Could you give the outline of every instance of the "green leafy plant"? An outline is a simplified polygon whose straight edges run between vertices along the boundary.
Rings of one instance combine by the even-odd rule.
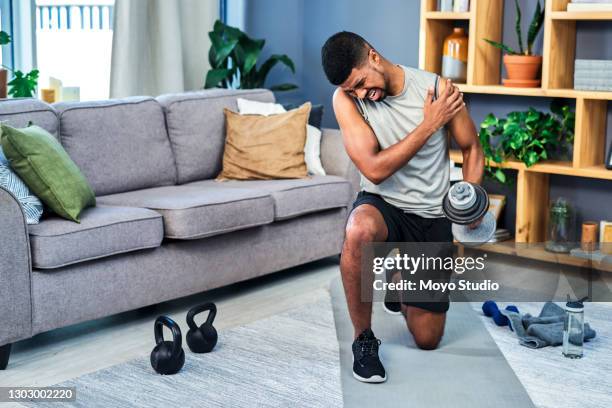
[[[9,44],[11,40],[10,36],[4,31],[0,31],[0,46]]]
[[[573,142],[575,115],[569,106],[553,101],[550,106],[551,113],[540,112],[531,107],[526,111],[517,111],[509,113],[506,118],[499,118],[492,114],[488,114],[480,126],[479,137],[485,157],[485,167],[487,175],[504,184],[510,184],[503,169],[499,168],[492,168],[491,162],[501,164],[508,159],[516,159],[522,162],[528,167],[532,166],[542,160],[548,159],[552,156],[566,154],[569,146]]]
[[[209,61],[211,68],[207,73],[204,88],[211,88],[216,87],[245,89],[262,88],[270,71],[277,63],[281,63],[290,69],[292,73],[296,73],[293,61],[286,55],[273,54],[257,68],[258,59],[266,42],[262,39],[253,39],[239,29],[227,25],[217,20],[209,34],[211,45],[209,52]],[[285,83],[270,87],[271,90],[284,91],[298,88],[293,84]]]
[[[533,45],[538,34],[542,27],[544,19],[544,10],[541,6],[539,0],[538,0],[535,11],[528,29],[526,47],[523,47],[523,38],[521,24],[521,12],[518,0],[515,0],[516,14],[515,30],[517,35],[519,50],[517,51],[510,47],[502,43],[501,43],[487,39],[484,40],[495,47],[500,49],[511,55],[525,55],[529,56],[533,55],[532,51]]]
[[[9,88],[8,94],[14,97],[34,97],[36,94],[36,88],[38,84],[38,79],[39,71],[35,69],[26,74],[19,70],[13,71],[14,78],[7,84]]]
[[[8,94],[14,97],[34,97],[36,94],[36,90],[38,83],[39,71],[35,69],[25,74],[19,70],[14,70],[11,68],[4,65],[1,66],[13,73],[13,79],[7,83],[8,87]],[[0,31],[0,46],[9,44],[11,40],[10,36],[4,31]]]

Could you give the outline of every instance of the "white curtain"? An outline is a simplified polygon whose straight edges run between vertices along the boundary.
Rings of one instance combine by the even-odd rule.
[[[209,68],[208,59],[208,51],[210,44],[208,34],[219,15],[219,0],[116,0],[114,8],[115,12],[111,70],[110,97],[115,98],[136,95],[158,95],[164,93],[198,89],[203,87],[205,75]]]

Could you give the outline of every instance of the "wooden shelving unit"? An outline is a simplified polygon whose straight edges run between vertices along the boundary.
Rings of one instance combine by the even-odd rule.
[[[431,12],[425,12],[425,18],[429,20],[469,20],[471,16],[470,12],[442,12],[435,11]]]
[[[513,256],[517,256],[529,259],[540,261],[586,268],[593,268],[608,272],[612,272],[612,263],[603,262],[575,257],[568,254],[556,253],[549,252],[544,249],[544,244],[518,244],[513,240],[490,244],[485,244],[475,249],[484,251]],[[458,243],[462,251],[465,251],[467,248]]]
[[[570,89],[554,89],[532,88],[518,88],[506,87],[502,85],[480,85],[458,84],[461,91],[465,93],[484,94],[492,94],[518,96],[533,96],[540,97],[563,98],[576,99],[580,98],[598,100],[612,100],[612,92],[600,91],[585,91]]]
[[[578,12],[556,11],[552,11],[550,14],[550,19],[553,20],[612,20],[612,12]]]
[[[530,167],[526,167],[524,163],[514,160],[509,160],[501,164],[490,162],[491,167],[498,167],[520,171],[561,175],[570,176],[612,180],[612,171],[605,168],[603,164],[599,166],[594,166],[574,167],[571,161],[548,161],[542,162]],[[463,160],[462,153],[456,150],[450,150],[450,157],[455,163],[462,164]]]
[[[596,92],[573,90],[573,80],[576,40],[576,21],[612,20],[612,12],[566,12],[568,0],[545,0],[545,10],[542,79],[542,88],[510,88],[501,85],[501,52],[484,41],[485,38],[500,42],[504,5],[503,0],[471,0],[469,13],[436,12],[437,0],[421,0],[421,16],[419,68],[440,74],[442,46],[444,39],[452,30],[455,25],[469,26],[468,72],[467,84],[457,84],[463,93],[576,99],[576,121],[572,161],[546,161],[528,168],[518,161],[507,161],[499,166],[517,171],[517,191],[516,236],[515,241],[485,245],[486,250],[585,267],[584,261],[567,256],[551,255],[541,247],[531,246],[528,252],[517,250],[518,245],[525,243],[540,243],[544,241],[549,199],[549,174],[612,180],[612,170],[607,170],[604,165],[604,157],[607,108],[608,101],[612,100],[612,92]],[[457,163],[462,163],[463,159],[459,151],[451,151],[451,158]]]

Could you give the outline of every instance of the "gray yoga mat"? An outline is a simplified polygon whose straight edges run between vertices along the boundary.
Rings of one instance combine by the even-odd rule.
[[[340,345],[341,376],[344,404],[346,408],[357,407],[395,408],[403,406],[432,408],[436,407],[473,408],[483,407],[510,408],[526,408],[534,406],[526,391],[469,303],[452,303],[448,313],[444,338],[437,350],[425,351],[418,349],[408,331],[403,317],[390,315],[383,311],[380,303],[374,303],[373,322],[373,331],[382,342],[380,353],[381,359],[387,371],[387,382],[380,384],[366,384],[355,380],[352,375],[352,352],[353,330],[349,317],[341,282],[339,278],[333,280],[330,287],[338,340]]]

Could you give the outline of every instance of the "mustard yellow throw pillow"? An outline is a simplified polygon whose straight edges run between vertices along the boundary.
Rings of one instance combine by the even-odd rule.
[[[226,141],[223,159],[223,170],[216,180],[249,180],[303,178],[307,176],[307,169],[304,156],[304,147],[306,139],[306,125],[312,105],[308,102],[300,107],[285,113],[268,116],[258,115],[241,115],[226,109],[224,110],[226,121]]]

